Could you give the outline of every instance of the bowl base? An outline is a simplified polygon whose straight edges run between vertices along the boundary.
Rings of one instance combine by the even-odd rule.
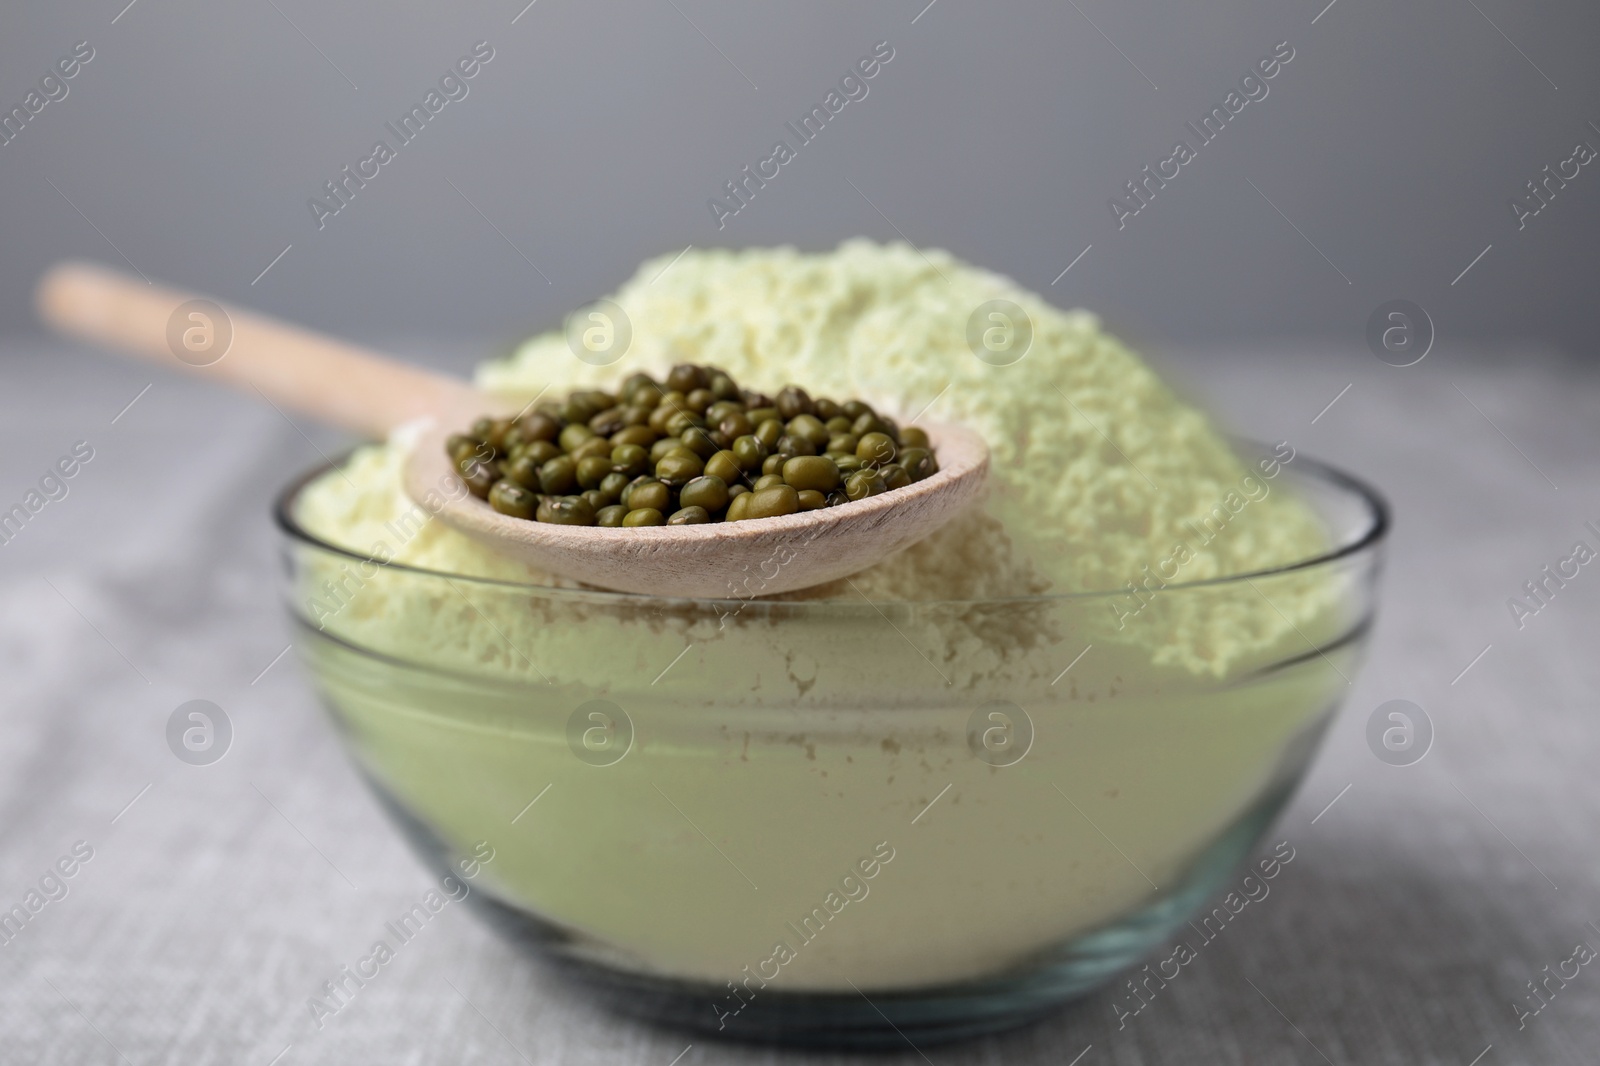
[[[727,1013],[731,995],[727,987],[629,970],[595,961],[588,937],[476,890],[467,897],[468,907],[502,935],[615,1012],[669,1028],[725,1040],[822,1048],[882,1050],[971,1039],[1026,1025],[1087,994],[1156,950],[1229,880],[1293,792],[1292,782],[1272,790],[1240,817],[1190,864],[1174,887],[1146,907],[1115,922],[1044,951],[1007,973],[956,985],[893,992],[757,991],[737,1013]],[[371,782],[377,796],[416,848],[441,875],[452,872],[452,853],[436,834],[392,799],[378,782]]]

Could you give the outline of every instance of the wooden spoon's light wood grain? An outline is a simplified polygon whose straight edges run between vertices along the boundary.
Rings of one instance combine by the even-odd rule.
[[[252,391],[283,407],[374,438],[422,419],[404,473],[407,495],[447,523],[495,550],[548,573],[618,591],[694,598],[747,598],[752,575],[762,596],[823,584],[859,571],[934,532],[980,496],[988,472],[989,452],[980,437],[955,425],[926,425],[940,465],[940,473],[909,486],[838,507],[746,522],[617,529],[539,523],[503,516],[467,492],[445,453],[444,440],[483,414],[510,414],[506,402],[463,383],[270,318],[180,291],[150,285],[101,266],[66,262],[49,270],[36,290],[40,316],[64,333]],[[192,347],[183,334],[198,329]]]
[[[55,265],[42,277],[35,295],[40,317],[62,332],[169,367],[256,392],[282,407],[369,437],[380,438],[398,426],[429,414],[468,419],[503,406],[464,383],[272,318],[189,293],[151,285],[98,265],[70,262]],[[185,333],[198,342],[193,349],[185,345]]]

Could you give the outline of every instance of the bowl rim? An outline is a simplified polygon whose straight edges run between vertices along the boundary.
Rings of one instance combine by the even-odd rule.
[[[674,603],[704,606],[725,605],[836,609],[851,606],[853,601],[832,599],[787,599],[758,596],[711,598],[678,597],[614,591],[586,586],[555,585],[459,573],[382,560],[328,541],[306,529],[294,514],[294,504],[310,483],[343,466],[362,445],[355,445],[295,476],[276,496],[271,511],[280,534],[292,541],[352,561],[428,578],[471,583],[476,586],[538,592],[542,595],[621,604]],[[1164,592],[1238,585],[1313,569],[1373,550],[1384,541],[1392,524],[1391,509],[1385,497],[1369,483],[1320,460],[1296,454],[1293,468],[1283,468],[1293,476],[1318,480],[1358,500],[1365,512],[1365,520],[1356,530],[1314,556],[1263,569],[1184,582],[1171,582],[1161,587]],[[1102,599],[1127,595],[1126,586],[1111,589],[963,599],[868,600],[868,606],[900,605],[921,608],[945,605],[989,605]],[[1236,450],[1270,448],[1259,441],[1232,437]]]

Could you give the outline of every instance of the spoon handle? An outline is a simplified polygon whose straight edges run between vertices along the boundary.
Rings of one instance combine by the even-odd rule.
[[[429,414],[463,419],[496,406],[464,382],[410,366],[395,359],[258,314],[204,299],[196,294],[156,286],[99,265],[69,262],[54,265],[41,279],[35,297],[40,318],[68,335],[256,393],[273,403],[330,424],[369,436],[382,436],[398,425]]]

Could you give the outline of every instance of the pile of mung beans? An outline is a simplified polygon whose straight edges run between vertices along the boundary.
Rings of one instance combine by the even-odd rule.
[[[445,449],[469,490],[502,514],[540,522],[603,527],[634,527],[759,519],[841,505],[909,485],[937,473],[938,465],[926,433],[913,426],[901,427],[860,400],[813,399],[804,389],[790,384],[773,396],[740,387],[726,372],[710,367],[680,363],[660,382],[641,372],[628,377],[618,391],[576,390],[562,402],[545,401],[517,418],[480,418],[468,433],[449,436]]]

